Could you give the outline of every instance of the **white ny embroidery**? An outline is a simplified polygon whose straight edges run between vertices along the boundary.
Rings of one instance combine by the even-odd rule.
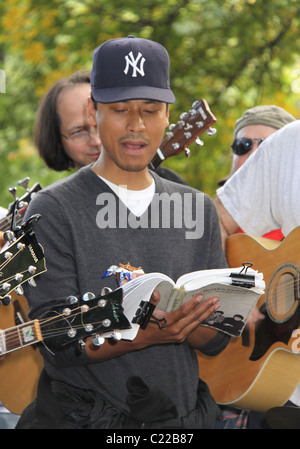
[[[145,59],[140,52],[138,54],[135,60],[132,51],[127,55],[125,56],[126,64],[126,66],[124,72],[127,76],[129,70],[129,66],[131,66],[133,70],[132,71],[132,77],[137,77],[137,71],[141,76],[145,76],[144,69],[143,69],[145,61]],[[139,67],[137,66],[140,61]]]

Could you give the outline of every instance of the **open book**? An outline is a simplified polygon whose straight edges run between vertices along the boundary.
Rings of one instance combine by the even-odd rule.
[[[194,271],[182,276],[175,282],[169,277],[161,273],[151,273],[143,275],[131,280],[121,287],[124,293],[123,300],[124,313],[131,323],[133,321],[142,301],[149,302],[154,289],[160,293],[160,301],[156,308],[168,312],[176,310],[192,298],[199,294],[203,295],[204,300],[216,296],[220,299],[220,308],[202,324],[209,326],[236,337],[242,333],[248,317],[262,294],[264,293],[265,285],[262,274],[250,268],[241,267],[235,268]],[[120,331],[123,339],[133,340],[138,332],[139,324],[132,323],[132,328]]]

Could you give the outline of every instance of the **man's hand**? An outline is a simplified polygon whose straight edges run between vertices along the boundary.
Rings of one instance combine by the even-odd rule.
[[[192,333],[213,313],[219,308],[219,299],[215,297],[203,301],[203,297],[201,295],[195,297],[175,311],[166,313],[161,311],[157,308],[154,311],[154,315],[159,319],[166,318],[166,326],[158,332],[153,328],[153,334],[151,340],[153,341],[157,339],[157,343],[181,343]],[[157,328],[156,324],[152,325]],[[153,303],[153,296],[151,301]]]
[[[166,320],[166,324],[163,328],[159,328],[157,324],[153,322],[149,322],[146,329],[140,329],[136,337],[133,341],[121,340],[116,342],[112,342],[108,340],[101,346],[97,348],[92,344],[91,339],[87,339],[86,352],[91,359],[100,361],[110,359],[136,350],[140,350],[153,345],[172,343],[181,343],[187,339],[190,334],[199,333],[198,329],[200,324],[219,308],[219,300],[215,297],[203,301],[203,296],[197,296],[173,312],[164,312],[156,308],[154,312],[155,317]],[[152,304],[159,304],[159,296],[155,291],[151,299]],[[207,340],[211,339],[213,335],[209,331],[209,336]]]

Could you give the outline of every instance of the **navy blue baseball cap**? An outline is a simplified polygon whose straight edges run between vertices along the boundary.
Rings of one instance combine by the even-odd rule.
[[[169,58],[167,50],[159,43],[149,40],[132,36],[108,40],[93,51],[93,64],[91,72],[91,87],[93,99],[97,102],[104,103],[110,103],[136,99],[143,99],[154,100],[169,103],[175,103],[175,96],[170,88],[169,67]]]

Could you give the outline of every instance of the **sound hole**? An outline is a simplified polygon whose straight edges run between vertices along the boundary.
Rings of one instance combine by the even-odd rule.
[[[276,322],[285,322],[293,315],[298,305],[298,292],[299,274],[295,267],[289,266],[287,272],[287,267],[283,267],[276,272],[269,286],[269,289],[267,293],[267,307],[269,316]]]

